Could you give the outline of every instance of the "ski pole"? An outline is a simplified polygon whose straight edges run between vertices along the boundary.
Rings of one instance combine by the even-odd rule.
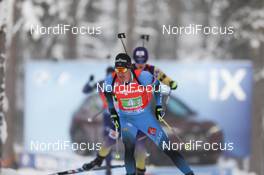
[[[163,117],[159,118],[160,122],[162,122],[171,132],[175,134],[175,136],[181,143],[182,141],[182,140],[178,135],[177,137],[177,132],[176,134],[173,128],[172,128],[164,118],[167,108],[168,107],[169,101],[171,94],[171,90],[170,88],[168,95],[168,96],[165,103],[165,107],[163,115]]]
[[[86,170],[82,168],[78,168],[76,169],[63,171],[55,173],[49,174],[47,175],[62,175],[75,174],[84,172],[89,171],[95,171],[104,170],[108,168],[109,168],[109,166],[103,166],[95,168],[88,170]],[[122,168],[125,166],[123,165],[113,165],[111,166],[110,167],[112,169],[118,168]]]
[[[88,122],[90,123],[94,121],[98,116],[100,116],[101,113],[103,113],[104,109],[103,109],[97,113],[93,116],[87,119]]]
[[[167,123],[165,119],[161,118],[160,117],[160,122],[164,123],[167,128],[172,131],[173,131],[173,128]]]
[[[165,103],[164,111],[162,115],[162,117],[159,117],[159,121],[165,124],[165,125],[168,129],[172,131],[173,130],[171,126],[168,124],[164,118],[166,112],[170,97],[171,93],[171,88],[168,94],[168,96]]]
[[[162,122],[171,130],[173,128],[165,121],[164,117],[166,112],[170,97],[171,93],[171,89],[170,88],[168,95],[167,100],[166,98],[165,106],[163,111],[164,111],[162,115],[162,117],[159,117],[159,121]]]
[[[171,94],[171,90],[170,88],[168,95],[168,96],[165,103],[164,116],[165,114],[167,109],[167,105],[168,106]]]
[[[161,122],[173,133],[174,133],[174,135],[179,141],[183,143],[183,140],[176,134],[178,133],[175,133],[174,129],[167,123],[165,119],[161,118],[160,121]]]
[[[128,55],[128,53],[126,47],[124,43],[123,38],[126,38],[125,33],[118,33],[118,38],[120,39],[124,49],[127,55]]]
[[[145,44],[145,41],[147,41],[148,43],[149,39],[149,35],[143,34],[143,36],[142,34],[140,38],[142,39],[142,45],[144,48]]]
[[[115,131],[117,136],[116,137],[116,148],[115,159],[120,159],[119,145],[119,134],[118,129],[119,128],[115,127]]]

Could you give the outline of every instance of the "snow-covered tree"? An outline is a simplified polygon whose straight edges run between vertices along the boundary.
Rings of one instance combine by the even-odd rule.
[[[116,44],[112,44],[117,42],[116,35],[118,29],[117,24],[118,19],[116,14],[118,10],[118,0],[86,0],[74,1],[70,0],[60,1],[32,0],[25,0],[20,4],[21,12],[21,17],[17,22],[17,26],[23,29],[20,33],[20,39],[27,43],[23,49],[23,56],[29,58],[39,58],[43,59],[48,58],[56,59],[88,57],[95,58],[105,58],[116,46]],[[37,33],[31,33],[31,29],[32,25],[45,26],[55,26],[59,24],[67,24],[78,27],[83,26],[88,27],[91,31],[93,27],[101,27],[102,34],[98,35],[74,35],[70,32],[66,35],[48,35],[42,36]]]
[[[95,58],[105,58],[108,54],[116,51],[118,26],[119,14],[119,7],[118,0],[91,0],[87,1],[83,0],[79,2],[78,7],[77,19],[79,25],[94,27],[101,27],[102,34],[98,35],[79,35],[77,39],[78,50],[78,56],[82,58],[84,57]]]
[[[5,97],[6,99],[5,92],[5,78],[6,50],[6,44],[5,46],[6,41],[6,37],[7,15],[7,1],[0,1],[0,155],[2,161],[3,147],[4,143],[6,142],[7,136],[7,127],[5,119],[4,111],[5,107]]]
[[[21,18],[17,20],[17,24],[19,27],[21,23],[22,30],[20,33],[20,37],[23,42],[27,42],[26,47],[23,47],[23,52],[25,57],[30,58],[39,58],[43,59],[47,58],[62,59],[66,57],[67,53],[67,45],[64,44],[67,43],[67,36],[55,35],[48,35],[42,36],[36,32],[32,33],[31,30],[32,26],[46,27],[51,26],[55,26],[59,24],[73,24],[74,22],[73,17],[69,15],[71,12],[72,5],[78,1],[72,1],[68,0],[62,1],[56,1],[34,0],[26,0],[21,2],[20,6],[21,14]]]
[[[179,25],[181,21],[182,3],[180,0],[160,0],[156,1],[148,0],[136,0],[135,23],[134,37],[135,43],[134,47],[143,45],[139,38],[141,34],[150,34],[150,42],[145,45],[149,49],[150,57],[153,59],[169,58],[174,59],[178,57],[177,49],[178,47],[178,42],[179,36],[163,35],[162,32],[162,25]]]

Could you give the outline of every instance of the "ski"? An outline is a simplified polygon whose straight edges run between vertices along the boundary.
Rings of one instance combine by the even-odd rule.
[[[105,169],[110,168],[107,166],[103,166],[99,167],[93,168],[89,170],[85,170],[82,168],[78,168],[76,169],[63,171],[51,174],[47,174],[50,175],[62,175],[75,174],[84,172],[88,171],[92,171],[107,170]],[[111,169],[119,168],[123,168],[125,166],[123,165],[113,165],[111,166],[110,167]]]

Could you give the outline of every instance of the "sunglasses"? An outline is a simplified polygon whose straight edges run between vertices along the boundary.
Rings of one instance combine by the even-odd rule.
[[[128,69],[124,67],[116,67],[115,70],[115,72],[120,73],[124,73],[128,71]]]

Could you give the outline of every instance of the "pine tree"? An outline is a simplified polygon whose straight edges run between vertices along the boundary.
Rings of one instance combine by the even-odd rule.
[[[6,56],[5,52],[6,30],[6,17],[2,15],[4,15],[6,2],[2,1],[0,1],[0,133],[1,137],[0,142],[0,152],[1,160],[0,164],[2,162],[3,146],[4,143],[6,139],[3,137],[3,133],[6,132],[4,126],[5,121],[4,110],[4,106],[5,88],[5,66]]]

